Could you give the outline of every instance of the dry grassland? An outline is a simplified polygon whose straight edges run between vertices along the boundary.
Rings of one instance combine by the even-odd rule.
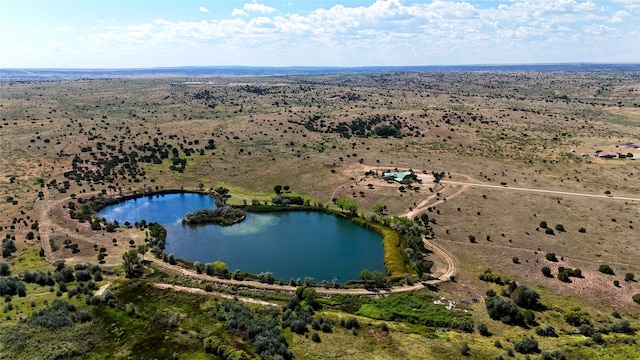
[[[24,239],[37,215],[33,204],[44,206],[51,223],[39,226],[60,248],[50,256],[75,261],[96,261],[94,244],[108,248],[107,264],[118,264],[130,238],[142,242],[141,235],[127,229],[112,233],[91,231],[88,223],[81,224],[69,218],[67,206],[72,194],[82,197],[102,192],[113,196],[152,189],[229,187],[235,200],[270,199],[275,184],[289,185],[294,192],[310,196],[315,202],[330,203],[332,198],[344,197],[357,201],[361,213],[371,213],[374,204],[385,204],[389,215],[407,214],[432,195],[433,182],[420,184],[420,191],[400,192],[397,186],[363,175],[369,169],[412,169],[418,173],[447,172],[444,180],[497,185],[504,183],[504,188],[466,187],[459,195],[460,185],[440,184],[442,200],[428,214],[437,220],[435,243],[451,251],[459,260],[458,282],[446,285],[446,290],[463,298],[481,298],[488,286],[476,279],[487,266],[508,277],[547,288],[553,293],[574,295],[589,303],[639,312],[629,297],[640,290],[638,283],[622,281],[627,271],[640,275],[640,201],[514,191],[515,187],[601,195],[608,190],[614,196],[640,198],[640,162],[627,159],[604,160],[593,157],[597,149],[640,153],[623,147],[627,141],[640,142],[640,131],[638,74],[480,73],[378,74],[211,79],[212,84],[174,85],[188,79],[95,80],[48,82],[0,82],[0,163],[3,169],[0,178],[0,234],[15,238],[19,248],[27,248],[35,242]],[[155,142],[179,149],[179,157],[187,160],[184,172],[171,171],[171,156],[158,164],[138,162],[138,175],[120,174],[111,179],[71,181],[65,193],[58,192],[77,155],[86,171],[101,170],[96,161],[135,153],[139,156],[151,154],[140,147]],[[340,125],[377,118],[400,129],[402,138],[338,134]],[[568,284],[541,276],[541,266],[581,268],[585,277]],[[544,220],[552,227],[561,223],[567,231],[548,235],[538,225]],[[609,264],[616,273],[615,277],[597,272],[599,264]],[[78,255],[63,247],[65,238],[80,245]],[[550,265],[544,258],[546,252],[555,252],[562,261]],[[210,139],[215,142],[215,149],[203,149]],[[613,286],[613,279],[621,280],[620,289]],[[193,148],[195,153],[186,155],[182,149]],[[469,243],[469,235],[476,236],[477,244]],[[431,199],[422,211],[439,200]],[[44,192],[43,200],[37,200],[39,190]],[[17,204],[5,201],[10,195]],[[511,262],[516,255],[521,264]],[[115,173],[125,165],[117,164]]]

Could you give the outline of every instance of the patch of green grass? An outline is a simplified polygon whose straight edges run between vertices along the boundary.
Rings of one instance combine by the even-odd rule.
[[[351,220],[357,224],[372,230],[383,236],[382,240],[384,251],[384,261],[387,272],[393,277],[403,276],[403,274],[407,273],[415,275],[415,271],[409,265],[408,260],[404,254],[404,248],[402,238],[398,232],[390,228],[380,224],[373,223],[365,219],[359,218],[355,218]]]
[[[472,326],[472,322],[470,314],[455,309],[447,310],[445,306],[441,304],[435,304],[433,296],[421,293],[409,293],[375,299],[365,299],[356,314],[375,319],[389,321],[398,321],[431,327],[460,328],[464,326]]]

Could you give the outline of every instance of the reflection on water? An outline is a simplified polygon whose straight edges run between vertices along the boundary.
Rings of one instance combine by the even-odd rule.
[[[252,235],[262,233],[269,227],[278,225],[281,219],[276,216],[265,214],[251,214],[246,220],[240,223],[225,227],[222,227],[222,233],[227,236],[235,236]]]
[[[271,213],[248,213],[244,222],[225,227],[215,225],[183,226],[180,220],[189,212],[205,208],[215,208],[213,198],[207,195],[184,193],[140,198],[107,207],[98,213],[110,221],[117,220],[122,224],[125,220],[133,224],[142,220],[160,222],[167,229],[166,252],[189,261],[198,261],[204,264],[219,261],[227,262],[229,269],[238,269],[252,273],[271,272],[276,278],[283,279],[311,277],[318,281],[335,279],[339,282],[358,278],[358,274],[363,268],[384,271],[384,252],[379,235],[344,219],[320,212],[302,211]]]

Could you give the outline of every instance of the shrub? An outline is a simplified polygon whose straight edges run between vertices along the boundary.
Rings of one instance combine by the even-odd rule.
[[[543,275],[546,277],[552,277],[551,270],[549,267],[543,267],[542,270]]]
[[[504,282],[500,275],[493,273],[492,273],[491,269],[487,268],[479,277],[479,279],[483,281],[492,282],[497,284],[502,285]]]
[[[633,273],[626,273],[625,276],[625,281],[629,282],[630,281],[634,281],[634,280],[635,277]]]
[[[560,232],[565,232],[565,230],[562,224],[557,224],[556,226],[555,224],[555,229]]]
[[[612,269],[609,265],[603,264],[599,266],[598,271],[602,273],[611,275],[615,275],[614,271]]]
[[[555,235],[555,234],[554,230],[550,228],[546,228],[545,230],[545,234],[550,235]]]
[[[546,229],[548,226],[546,221],[541,221],[539,225],[540,228]]]
[[[582,227],[578,229],[578,232],[582,233],[586,233],[586,229],[583,227]]]
[[[556,359],[561,360],[565,360],[566,358],[565,354],[560,350],[555,350],[552,352],[552,356]]]
[[[545,257],[546,259],[547,260],[553,262],[557,262],[558,260],[555,253],[546,253]]]
[[[604,344],[604,339],[601,333],[599,332],[594,332],[591,337],[591,340],[597,344]]]
[[[321,341],[320,337],[318,333],[314,331],[311,336],[312,341],[317,342],[315,343],[320,343]]]
[[[539,305],[538,300],[540,297],[538,293],[535,290],[531,289],[524,285],[520,285],[511,293],[510,298],[519,306],[527,309],[531,309],[536,307]]]
[[[590,325],[591,322],[589,314],[586,312],[577,308],[575,308],[567,312],[564,316],[565,322],[573,326],[579,327],[582,325]]]
[[[540,351],[538,347],[538,341],[533,338],[527,337],[523,339],[518,341],[514,341],[514,350],[517,352],[524,354],[538,353]]]
[[[467,356],[469,355],[470,351],[470,350],[469,346],[467,342],[462,342],[460,346],[460,351],[462,355]]]
[[[488,329],[487,325],[484,323],[480,322],[477,326],[477,329],[480,335],[485,336],[490,336],[491,334]]]
[[[6,262],[2,261],[1,263],[0,261],[0,276],[7,276],[11,274],[10,265]]]
[[[513,257],[512,258],[512,262],[515,264],[519,264],[519,258],[515,256]]]
[[[617,333],[632,333],[633,331],[628,320],[622,319],[620,319],[613,324],[611,328],[611,331]]]
[[[489,316],[494,320],[499,320],[506,324],[516,324],[522,322],[523,318],[516,304],[509,298],[505,298],[497,296],[496,297],[488,298],[485,303]]]
[[[640,304],[640,293],[636,294],[635,293],[632,297],[633,301],[637,303],[638,304]]]
[[[555,328],[551,325],[547,324],[542,327],[536,330],[536,334],[540,336],[551,337],[558,337],[558,333],[557,335]]]
[[[46,328],[49,330],[57,330],[64,327],[71,326],[74,324],[74,318],[72,314],[76,310],[74,305],[65,302],[57,299],[55,299],[51,307],[39,311],[32,314],[27,318],[26,322],[30,324]]]
[[[359,323],[355,317],[349,317],[349,318],[345,320],[344,327],[347,329],[356,329],[356,330],[360,328],[360,324]]]

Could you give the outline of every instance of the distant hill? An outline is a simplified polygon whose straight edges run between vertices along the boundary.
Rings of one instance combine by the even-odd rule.
[[[567,63],[569,64],[524,64],[502,65],[472,65],[386,66],[346,67],[265,67],[231,66],[178,67],[131,69],[0,69],[0,81],[32,81],[125,78],[131,77],[136,78],[181,77],[197,78],[218,77],[243,76],[311,75],[324,74],[342,74],[392,72],[544,72],[636,72],[640,71],[640,64]]]

